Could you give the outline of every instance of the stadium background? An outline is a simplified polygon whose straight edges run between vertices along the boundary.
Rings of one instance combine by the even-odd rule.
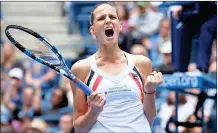
[[[72,123],[73,99],[68,80],[46,67],[34,62],[23,54],[15,49],[6,38],[4,32],[5,27],[10,24],[15,24],[24,26],[34,30],[46,37],[59,49],[69,67],[78,60],[87,57],[96,51],[97,45],[94,37],[89,34],[89,16],[93,7],[100,2],[1,2],[1,97],[1,132],[11,132],[12,130],[18,132],[24,132],[28,127],[37,129],[43,132],[70,132],[73,127]],[[172,59],[175,54],[172,49],[172,33],[178,27],[172,26],[176,16],[170,12],[175,11],[181,7],[168,5],[174,2],[140,2],[110,2],[117,6],[121,21],[123,22],[123,30],[119,39],[120,47],[124,50],[133,54],[143,54],[151,59],[154,69],[162,72],[165,74],[173,74],[175,70]],[[158,115],[152,127],[153,132],[175,131],[175,123],[169,121],[175,116],[175,92],[162,87],[162,89],[158,89],[157,96],[157,103]],[[197,88],[193,88],[188,90],[188,92],[196,95],[186,95],[181,93],[178,95],[179,99],[178,121],[185,122],[202,122],[194,116],[198,100],[198,95],[201,91]],[[206,95],[213,98],[206,98],[203,109],[207,132],[216,132],[216,103],[213,96],[216,94],[216,89],[204,89]],[[187,67],[185,71],[181,70],[183,72],[187,71],[199,74],[200,72],[197,68],[196,64],[197,46],[199,42],[199,33],[196,33],[192,38],[191,56]],[[208,71],[206,74],[216,81],[216,38],[214,38]],[[135,24],[136,18],[132,17],[137,14],[139,7],[144,8],[148,16],[143,21],[147,23],[141,26]],[[201,132],[203,128],[197,126],[190,128],[180,126],[178,132]],[[133,29],[134,25],[140,28],[144,27],[146,29],[141,34]],[[179,2],[175,5],[185,5],[183,4],[195,5],[195,3]],[[192,7],[189,7],[190,14],[195,13],[196,9]],[[203,114],[198,110],[197,114],[200,118]],[[189,50],[181,52],[185,56]],[[40,88],[34,88],[40,83]],[[139,40],[139,35],[142,35]],[[28,42],[26,38],[23,39]]]

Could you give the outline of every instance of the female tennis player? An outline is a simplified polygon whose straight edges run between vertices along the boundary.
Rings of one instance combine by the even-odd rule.
[[[71,84],[74,97],[74,127],[76,132],[151,132],[150,127],[156,115],[155,98],[156,87],[162,83],[162,73],[154,71],[152,73],[152,66],[151,62],[147,57],[140,55],[131,55],[121,50],[118,45],[118,36],[122,29],[122,25],[118,17],[116,8],[110,4],[105,3],[97,5],[91,14],[90,27],[90,33],[95,36],[99,44],[99,48],[95,54],[88,58],[77,62],[73,65],[71,69],[74,74],[91,88],[95,92],[87,97],[82,91],[73,84]]]

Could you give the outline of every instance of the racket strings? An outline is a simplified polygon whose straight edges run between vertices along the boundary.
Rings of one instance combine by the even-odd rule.
[[[32,53],[34,55],[37,57],[49,62],[55,65],[59,65],[60,63],[59,59],[58,59],[54,53],[50,51],[50,49],[45,46],[41,47],[38,47],[38,49],[29,49]]]
[[[59,59],[56,58],[55,56],[54,58],[52,54],[54,53],[49,53],[51,54],[47,53],[46,54],[44,53],[48,51],[43,51],[43,53],[41,49],[40,51],[38,50],[30,50],[34,56],[35,55],[37,57],[38,57],[50,62],[52,61],[53,62]]]
[[[54,52],[52,52],[50,48],[45,45],[47,44],[45,44],[37,38],[32,35],[25,32],[21,30],[14,29],[10,31],[15,40],[23,46],[26,50],[31,51],[32,54],[38,58],[39,58],[50,63],[51,63],[56,66],[60,65],[61,63],[57,57]],[[19,33],[19,37],[18,35]]]

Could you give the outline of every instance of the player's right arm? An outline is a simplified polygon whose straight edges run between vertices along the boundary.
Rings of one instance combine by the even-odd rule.
[[[74,118],[74,127],[76,132],[89,132],[89,131],[95,123],[100,113],[103,109],[104,101],[105,100],[103,96],[100,93],[96,92],[95,92],[88,97],[88,104],[87,102],[85,93],[71,82],[72,92],[73,90],[74,106],[73,116]],[[77,62],[72,66],[71,70],[74,75],[83,82],[85,82],[86,81],[89,74],[91,68],[90,67],[89,61],[86,59],[85,60],[81,60]],[[88,106],[89,103],[89,108]]]

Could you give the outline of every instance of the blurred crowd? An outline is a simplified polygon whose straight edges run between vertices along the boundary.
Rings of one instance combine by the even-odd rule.
[[[216,13],[204,11],[200,4],[196,2],[188,4],[172,5],[160,7],[168,2],[109,2],[116,5],[119,18],[122,23],[123,29],[120,34],[119,41],[120,48],[125,51],[134,54],[140,54],[148,57],[151,59],[154,70],[160,71],[165,74],[171,74],[175,72],[193,72],[197,73],[202,72],[208,75],[216,80],[217,41],[216,28],[213,24],[217,21],[213,16],[218,17]],[[1,58],[1,132],[51,132],[66,133],[73,132],[73,96],[70,85],[70,81],[58,74],[54,71],[30,59],[17,59],[15,53],[15,48],[7,40],[2,42],[1,49],[2,53]],[[68,34],[74,34],[78,28],[78,31],[85,39],[94,37],[89,34],[89,16],[94,6],[101,2],[62,2],[62,15],[67,16],[69,21],[68,28]],[[155,132],[174,132],[176,123],[172,121],[175,114],[175,92],[165,89],[157,91],[157,104],[158,114],[151,129]],[[197,87],[187,90],[194,95],[179,94],[178,121],[191,123],[199,121],[202,116],[202,112],[196,109],[199,100],[198,96],[201,92]],[[208,132],[212,132],[216,131],[216,100],[207,98],[204,104],[204,117]],[[178,131],[183,133],[194,132],[201,132],[202,128],[197,126],[190,128],[186,126],[180,126]],[[94,52],[91,47],[85,49],[78,57],[80,58],[70,60],[69,67],[77,60],[88,56]],[[199,21],[191,22],[190,18],[197,16],[198,20],[204,12],[208,13],[208,16],[203,16],[204,21],[197,23]],[[204,90],[207,95],[212,96],[216,94],[216,89]],[[1,11],[1,27],[4,23],[3,15]],[[213,7],[217,3],[211,3],[211,11]],[[208,48],[204,47],[201,47],[202,43]],[[201,62],[202,61],[207,61],[206,64]],[[198,58],[202,58],[200,62]],[[195,28],[195,30],[190,29]]]

